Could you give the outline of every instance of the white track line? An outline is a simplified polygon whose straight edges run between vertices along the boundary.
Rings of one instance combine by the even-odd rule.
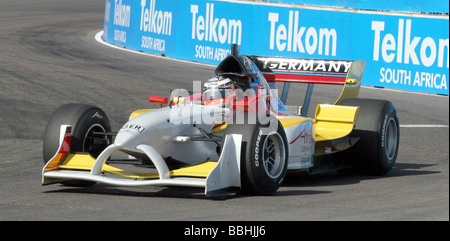
[[[162,58],[168,60],[176,61],[184,63],[197,65],[209,67],[215,67],[215,65],[213,65],[202,63],[185,60],[177,59],[166,56],[162,56],[162,55],[148,53],[130,49],[112,44],[109,43],[103,40],[102,36],[103,34],[103,30],[102,30],[95,35],[95,40],[100,43],[107,46],[120,50],[136,54],[148,56],[158,58]]]
[[[361,88],[365,88],[375,90],[381,90],[393,92],[402,93],[419,95],[426,96],[436,97],[445,98],[449,98],[449,96],[445,95],[440,95],[432,93],[420,92],[414,92],[405,90],[397,89],[393,89],[385,87],[381,87],[367,86],[361,85]]]
[[[409,128],[449,128],[449,125],[438,125],[422,124],[419,124],[415,125],[400,125],[400,127]]]

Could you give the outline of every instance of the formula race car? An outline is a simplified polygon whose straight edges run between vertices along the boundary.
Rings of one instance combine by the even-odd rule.
[[[231,188],[258,195],[267,195],[277,191],[288,171],[303,171],[313,174],[327,169],[352,168],[371,175],[382,175],[390,171],[396,160],[399,143],[399,121],[396,109],[390,101],[358,98],[365,61],[343,61],[240,55],[238,45],[232,45],[231,53],[215,69],[216,76],[203,83],[194,84],[193,91],[178,89],[172,91],[170,97],[150,96],[150,102],[160,104],[162,108],[137,110],[131,113],[129,121],[117,132],[112,132],[108,117],[102,110],[94,106],[82,104],[66,104],[57,109],[52,116],[46,128],[43,147],[43,153],[45,165],[42,171],[42,184],[62,183],[71,186],[88,186],[99,183],[121,186],[179,186],[204,187],[206,196],[226,193]],[[343,85],[343,90],[334,104],[318,104],[314,118],[306,117],[314,84],[328,84]],[[308,85],[303,105],[295,108],[285,105],[291,83],[304,83]],[[285,82],[280,98],[275,90],[275,82]]]

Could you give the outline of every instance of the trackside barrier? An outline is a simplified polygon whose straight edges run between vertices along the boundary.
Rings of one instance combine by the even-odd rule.
[[[408,12],[431,13],[440,14],[444,13],[449,14],[449,2],[446,0],[435,0],[431,1],[417,0],[409,0],[405,1],[391,0],[344,0],[346,1],[338,0],[264,0],[262,1],[280,3],[297,4],[311,5],[333,7],[350,8],[362,10],[383,11],[391,11],[396,12],[401,11]],[[260,1],[262,0],[249,0],[252,1]]]
[[[105,5],[104,33],[103,37],[107,42],[135,50],[164,55],[180,59],[216,65],[230,53],[232,42],[240,45],[241,53],[246,55],[275,56],[322,59],[362,60],[367,61],[362,85],[382,87],[449,95],[449,15],[433,15],[335,9],[255,2],[188,0],[106,0]],[[287,63],[280,67],[295,68]],[[314,68],[307,65],[301,68]]]

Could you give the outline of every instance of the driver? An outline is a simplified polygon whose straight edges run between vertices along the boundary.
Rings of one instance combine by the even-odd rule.
[[[224,103],[227,98],[233,93],[234,87],[233,81],[229,78],[222,76],[215,76],[207,81],[205,84],[204,82],[203,100],[206,105]]]

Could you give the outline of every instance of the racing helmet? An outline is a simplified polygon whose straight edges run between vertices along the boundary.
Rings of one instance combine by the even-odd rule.
[[[221,100],[228,97],[232,92],[233,88],[233,81],[229,78],[221,76],[215,76],[207,81],[204,85],[203,100],[205,101],[216,100],[220,99]]]

